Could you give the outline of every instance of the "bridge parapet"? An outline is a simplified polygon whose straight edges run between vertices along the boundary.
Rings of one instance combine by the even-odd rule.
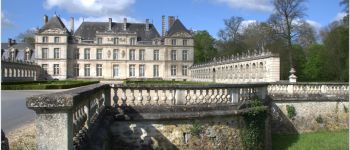
[[[348,83],[330,82],[301,82],[293,83],[275,82],[277,83],[270,84],[268,87],[268,93],[273,99],[274,100],[333,100],[337,99],[342,100],[347,100],[349,95],[349,88]]]
[[[260,83],[256,84],[221,84],[199,85],[128,85],[118,84],[112,85],[114,95],[113,99],[115,107],[122,106],[137,106],[152,105],[156,106],[161,105],[188,105],[211,104],[233,104],[242,102],[251,99],[256,96],[262,99],[265,99],[267,92],[267,83]]]
[[[105,111],[106,107],[110,106],[110,87],[107,85],[95,84],[57,93],[51,94],[28,97],[26,104],[28,108],[33,110],[37,113],[36,122],[37,142],[36,149],[76,149],[85,141],[88,131]]]

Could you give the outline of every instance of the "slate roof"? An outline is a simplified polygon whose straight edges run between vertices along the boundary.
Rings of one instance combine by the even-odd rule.
[[[171,36],[176,33],[179,32],[185,32],[189,34],[190,34],[192,33],[188,30],[186,28],[179,19],[176,19],[175,21],[169,30],[168,29],[167,36]]]
[[[55,16],[52,17],[43,27],[39,29],[39,33],[43,32],[44,30],[58,28],[62,30],[64,30],[68,33],[69,33],[68,29],[66,27],[60,18],[61,17],[59,17],[55,15]]]
[[[145,31],[146,24],[144,23],[127,23],[127,29],[125,32],[123,29],[123,23],[120,23],[112,22],[112,31],[115,33],[119,33],[136,32],[138,40],[139,41],[151,41],[152,39],[160,37],[160,36],[153,24],[149,24],[149,31]],[[101,32],[108,32],[108,22],[83,22],[79,27],[75,33],[74,36],[79,36],[84,40],[94,40],[96,37],[96,31]]]
[[[10,50],[8,49],[13,48],[18,50],[18,52],[15,59],[18,60],[24,60],[25,53],[25,49],[28,48],[30,48],[32,50],[32,54],[30,60],[30,61],[34,61],[35,60],[34,55],[35,57],[34,52],[35,54],[34,47],[32,45],[25,43],[17,43],[13,45],[10,47],[9,48],[8,43],[1,43],[1,50],[2,52],[1,59],[5,59],[5,60],[9,59],[9,57],[10,53],[9,55]]]

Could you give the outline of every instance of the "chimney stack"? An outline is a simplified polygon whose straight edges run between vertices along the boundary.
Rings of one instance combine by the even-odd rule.
[[[109,18],[108,30],[111,31],[112,29],[112,18]]]
[[[11,47],[12,45],[12,39],[10,37],[8,40],[8,47]]]
[[[146,19],[146,29],[144,30],[149,31],[149,19]]]
[[[171,28],[175,21],[175,17],[173,16],[168,16],[168,30]]]
[[[123,30],[126,31],[127,25],[127,18],[124,18],[123,26]]]
[[[72,16],[70,19],[70,31],[73,35],[74,31],[74,18]]]
[[[162,36],[165,36],[165,16],[163,14],[162,19]]]
[[[48,21],[48,16],[46,15],[44,15],[43,22],[44,20],[44,25],[46,25]]]

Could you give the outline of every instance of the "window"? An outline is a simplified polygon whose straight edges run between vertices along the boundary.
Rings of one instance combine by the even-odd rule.
[[[114,49],[113,52],[113,60],[118,60],[119,58],[119,50],[118,49]]]
[[[133,49],[132,48],[129,52],[129,60],[135,60],[135,50]]]
[[[187,40],[183,40],[183,46],[187,46]]]
[[[135,45],[136,41],[135,42],[135,38],[130,38],[130,45]]]
[[[154,50],[153,60],[159,60],[159,50]]]
[[[84,49],[84,59],[90,59],[90,50],[91,49],[88,48]]]
[[[174,45],[175,47],[176,43],[176,39],[172,39],[171,41],[172,45]]]
[[[118,38],[114,38],[113,41],[114,46],[115,45],[119,44],[119,42]]]
[[[102,76],[102,64],[97,64],[96,67],[96,76]]]
[[[42,59],[47,59],[48,57],[48,49],[46,48],[42,48]]]
[[[90,64],[85,64],[84,67],[84,76],[90,76]]]
[[[144,77],[145,75],[145,65],[139,65],[139,75],[140,77]]]
[[[26,54],[25,55],[24,60],[30,60],[30,52],[28,51],[24,53]]]
[[[187,76],[187,68],[189,68],[185,65],[183,65],[182,68],[182,74],[183,76]]]
[[[42,68],[44,72],[44,74],[47,74],[48,66],[48,64],[42,64]]]
[[[60,41],[60,37],[54,37],[54,43],[59,43]]]
[[[142,48],[139,52],[139,60],[144,60],[145,52],[144,48],[143,50]]]
[[[54,48],[54,59],[59,59],[60,57],[60,52],[59,48]]]
[[[79,75],[79,64],[75,64],[74,69],[74,76],[78,77]]]
[[[119,75],[119,65],[113,65],[113,77],[118,77]]]
[[[188,59],[187,56],[188,51],[187,50],[183,50],[182,53],[182,60],[185,61]]]
[[[102,49],[97,49],[96,55],[96,59],[102,59]]]
[[[98,38],[97,40],[97,44],[102,44],[102,38]]]
[[[75,49],[75,53],[74,57],[75,59],[79,59],[79,49]]]
[[[43,37],[42,38],[42,42],[44,43],[48,43],[48,38],[49,37],[45,36]]]
[[[153,65],[153,77],[159,77],[159,65]]]
[[[171,60],[176,60],[176,50],[172,50],[171,53]]]
[[[135,65],[129,65],[129,75],[130,77],[134,77],[135,75]]]
[[[176,65],[171,65],[171,76],[176,76]]]
[[[60,72],[59,68],[59,64],[54,64],[54,75],[59,75]]]
[[[12,59],[10,60],[15,60],[15,53],[16,52],[12,51],[10,52],[10,56],[8,56]]]

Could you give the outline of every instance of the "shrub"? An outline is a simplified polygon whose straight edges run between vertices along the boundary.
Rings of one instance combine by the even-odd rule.
[[[201,124],[197,121],[195,121],[192,126],[192,128],[190,128],[190,132],[192,135],[199,136],[200,134],[200,133],[204,132],[202,131],[203,129],[202,124]]]
[[[287,112],[288,114],[288,118],[292,119],[293,118],[296,116],[296,111],[294,106],[292,105],[286,105]]]
[[[315,117],[317,118],[315,119],[317,123],[322,124],[324,121],[321,115],[317,116],[319,117]]]
[[[99,81],[93,81],[75,80],[64,80],[62,81],[39,81],[21,82],[10,82],[2,83],[1,89],[4,90],[23,90],[34,89],[38,90],[45,89],[66,89],[76,87],[83,86],[91,84],[99,83]]]
[[[345,113],[348,113],[348,109],[343,103],[343,109]]]

